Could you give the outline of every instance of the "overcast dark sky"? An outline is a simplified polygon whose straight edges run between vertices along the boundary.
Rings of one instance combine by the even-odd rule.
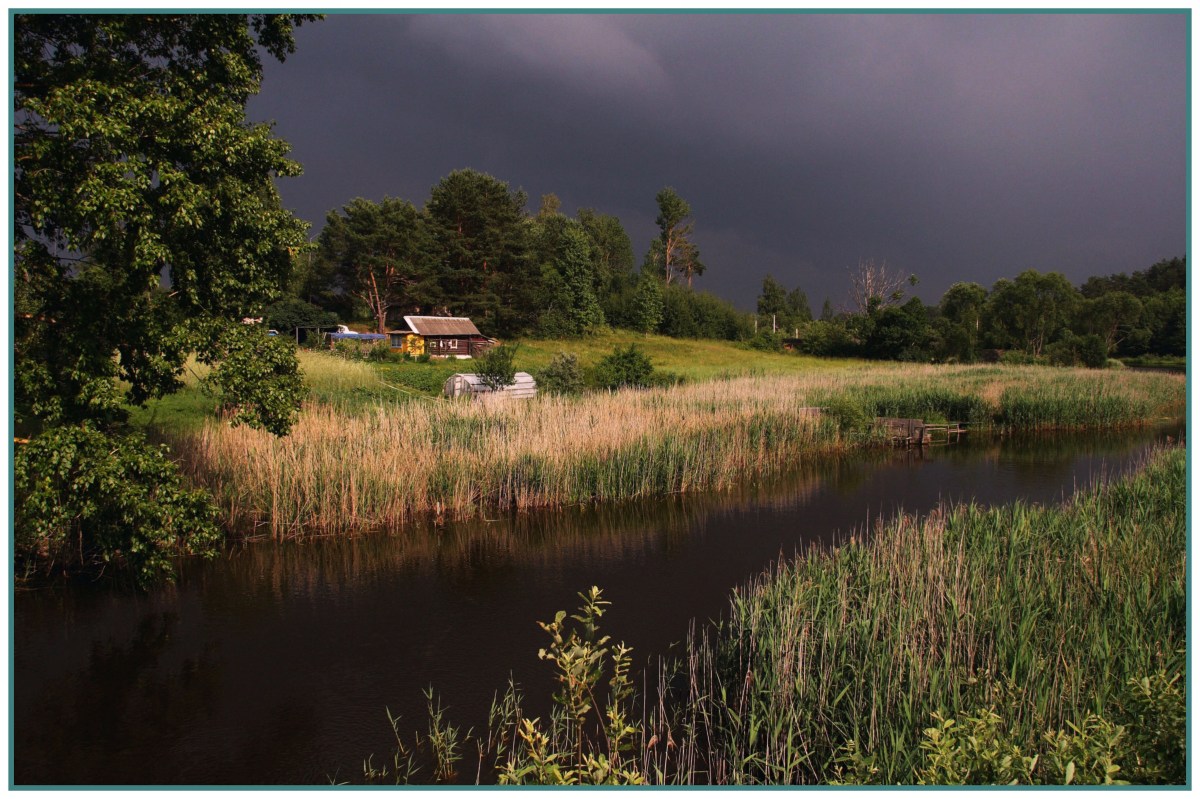
[[[1077,284],[1090,275],[1143,269],[1159,259],[1186,253],[1187,19],[1183,14],[1023,15],[925,14],[591,15],[346,14],[298,30],[297,51],[284,65],[268,63],[262,93],[249,104],[251,120],[274,120],[306,174],[280,183],[285,204],[319,230],[327,212],[355,198],[401,197],[423,206],[437,180],[456,168],[478,168],[527,191],[534,212],[543,193],[556,192],[568,214],[585,205],[619,217],[632,238],[638,264],[656,230],[654,194],[669,184],[692,204],[697,244],[710,271],[697,284],[751,310],[766,273],[807,292],[816,312],[825,296],[844,304],[850,266],[871,257],[920,277],[918,294],[931,303],[955,280],[991,283],[1028,268],[1061,271]]]

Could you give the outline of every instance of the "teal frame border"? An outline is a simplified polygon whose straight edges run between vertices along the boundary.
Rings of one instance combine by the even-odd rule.
[[[450,9],[298,8],[293,10],[330,15],[648,15],[807,15],[904,16],[927,15],[1183,15],[1186,19],[1187,100],[1185,199],[1185,254],[1189,284],[1186,297],[1188,319],[1193,321],[1192,248],[1192,103],[1193,91],[1192,8],[1091,9],[1001,8],[955,9],[851,9],[841,8],[785,9],[756,8],[740,9],[619,9],[615,8],[537,9]],[[15,642],[15,573],[8,569],[8,790],[120,790],[124,791],[201,790],[346,790],[396,790],[381,786],[301,786],[107,785],[85,786],[59,785],[15,785],[15,720],[12,712],[15,696],[13,661]],[[1188,508],[1186,569],[1189,578],[1185,589],[1187,598],[1187,751],[1186,784],[1182,786],[1130,786],[1138,790],[1190,790],[1193,784],[1193,654],[1192,515],[1193,457],[1190,445],[1187,449]],[[120,13],[235,14],[290,10],[279,8],[132,8],[107,11],[90,8],[8,8],[9,33],[8,72],[11,84],[15,70],[13,46],[16,14],[116,14]],[[8,530],[13,531],[15,522],[15,423],[11,405],[15,395],[15,365],[10,354],[7,372],[10,407],[8,417]],[[1196,327],[1189,325],[1186,364],[1187,430],[1191,431],[1193,398],[1192,347]],[[14,297],[15,257],[10,248],[8,255],[8,342],[15,341]],[[656,790],[780,790],[789,786],[693,786],[689,788],[660,787]],[[953,786],[860,786],[851,790],[946,790]],[[419,790],[490,790],[500,786],[421,786]],[[15,207],[15,180],[11,171],[8,180],[9,208]],[[10,164],[14,162],[15,144],[10,126],[8,146]],[[15,541],[10,534],[8,545],[9,563],[15,562]],[[975,786],[974,790],[1005,790],[1008,786]],[[834,786],[806,786],[806,790],[839,790]],[[1054,790],[1054,786],[1038,786],[1039,790]]]

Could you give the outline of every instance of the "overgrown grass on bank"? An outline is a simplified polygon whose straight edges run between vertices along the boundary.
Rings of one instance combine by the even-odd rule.
[[[1083,492],[1062,506],[1046,508],[1019,503],[987,510],[972,506],[940,510],[922,519],[903,517],[830,551],[814,550],[782,565],[735,593],[726,622],[691,639],[682,661],[663,670],[656,691],[635,695],[631,652],[599,631],[604,605],[597,588],[583,595],[579,613],[541,624],[550,639],[542,652],[560,687],[549,718],[529,718],[519,689],[511,685],[494,703],[486,736],[470,742],[431,705],[430,736],[397,752],[390,768],[366,767],[367,781],[439,781],[454,773],[464,750],[480,748],[480,782],[529,783],[821,784],[825,783],[1020,784],[1182,783],[1186,778],[1186,451],[1178,448],[1156,452],[1142,473]]]
[[[921,519],[902,518],[830,553],[814,552],[781,567],[735,595],[730,620],[714,637],[693,643],[688,665],[698,685],[671,718],[683,763],[694,756],[708,763],[704,779],[720,782],[1104,782],[1110,779],[1177,783],[1185,777],[1186,517],[1186,452],[1179,448],[1160,454],[1136,476],[1079,495],[1062,507],[1045,508],[1019,503],[987,511],[970,505]]]
[[[401,403],[379,403],[350,412],[332,403],[313,404],[304,411],[291,434],[283,438],[210,420],[197,432],[162,431],[191,476],[211,491],[231,528],[260,527],[276,536],[400,524],[418,514],[461,517],[502,509],[525,509],[723,488],[788,468],[802,459],[860,444],[875,416],[941,418],[983,426],[1038,427],[1139,424],[1155,417],[1182,414],[1184,383],[1178,376],[1148,373],[1113,373],[1033,367],[942,367],[887,365],[878,367],[798,375],[717,380],[656,389],[566,397],[541,396],[532,401],[492,404],[426,399]]]

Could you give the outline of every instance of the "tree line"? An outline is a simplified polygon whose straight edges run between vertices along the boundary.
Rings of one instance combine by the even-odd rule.
[[[984,359],[1102,367],[1112,358],[1186,355],[1186,259],[1174,258],[1157,262],[1145,270],[1090,278],[1076,289],[1061,273],[1026,270],[1012,279],[999,279],[989,290],[974,282],[953,283],[936,305],[927,306],[917,297],[906,298],[905,286],[916,285],[916,279],[890,270],[885,263],[862,262],[851,276],[853,308],[835,314],[827,300],[820,318],[814,320],[802,291],[789,293],[771,276],[766,277],[758,302],[758,318],[772,320],[772,335],[759,338],[764,347],[780,347],[784,341],[801,352],[816,355],[916,361],[971,363]]]
[[[365,321],[380,333],[394,327],[404,314],[470,316],[484,333],[495,336],[573,337],[607,326],[677,336],[740,339],[751,333],[752,320],[724,299],[694,289],[694,280],[707,270],[693,237],[694,225],[690,204],[669,186],[656,194],[658,234],[637,267],[630,238],[617,217],[584,207],[568,217],[555,194],[544,195],[536,214],[526,212],[527,194],[497,178],[470,168],[452,172],[432,187],[428,201],[420,209],[410,200],[386,197],[376,202],[359,197],[330,212],[314,246],[297,256],[290,296],[267,309],[268,318],[276,329],[330,323],[334,313],[339,319]]]
[[[873,260],[862,261],[849,274],[850,308],[836,311],[827,298],[815,319],[803,288],[788,289],[771,275],[764,278],[755,313],[743,313],[726,300],[694,288],[693,281],[707,270],[695,241],[690,205],[670,186],[656,194],[658,233],[636,269],[632,242],[618,218],[586,207],[567,217],[554,193],[543,196],[537,213],[526,212],[527,196],[496,177],[463,168],[438,181],[421,209],[408,200],[389,198],[376,202],[360,198],[330,212],[314,247],[297,257],[290,297],[266,310],[273,327],[284,329],[349,320],[367,320],[380,333],[392,328],[406,314],[469,316],[489,336],[570,338],[607,326],[676,337],[724,339],[774,351],[788,347],[812,355],[959,363],[998,358],[1068,364],[1103,365],[1109,358],[1184,354],[1186,331],[1186,263],[1180,258],[1161,261],[1143,272],[1091,278],[1077,289],[1061,273],[1029,270],[987,288],[967,281],[952,285],[935,305],[907,296],[917,279]]]

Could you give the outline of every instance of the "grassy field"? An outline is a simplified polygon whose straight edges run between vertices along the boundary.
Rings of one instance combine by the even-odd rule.
[[[746,376],[760,376],[798,374],[841,369],[851,366],[862,366],[869,362],[847,359],[828,359],[788,353],[774,353],[754,350],[723,341],[678,339],[655,335],[631,333],[627,331],[610,331],[576,340],[528,340],[519,342],[516,364],[520,370],[533,371],[545,366],[559,352],[575,353],[582,367],[592,366],[616,347],[634,343],[645,352],[657,368],[691,381]]]
[[[575,397],[541,396],[529,402],[493,404],[443,400],[400,389],[387,379],[387,369],[308,352],[301,358],[314,395],[290,436],[281,439],[207,418],[157,429],[195,481],[212,491],[230,527],[282,536],[403,524],[419,514],[454,518],[482,515],[497,509],[527,509],[722,488],[793,467],[802,461],[863,444],[874,416],[937,418],[968,423],[976,427],[1051,428],[1136,424],[1183,413],[1184,381],[1180,376],[1156,373],[989,366],[942,367],[896,364],[830,368],[764,376],[701,380],[651,390],[593,393]],[[403,368],[426,368],[428,364],[403,364]]]
[[[691,382],[733,377],[797,374],[832,371],[864,366],[867,362],[844,359],[823,359],[797,355],[762,352],[719,341],[678,339],[610,330],[587,338],[564,340],[529,340],[519,342],[514,366],[520,371],[537,372],[561,352],[575,353],[581,367],[588,369],[618,346],[636,343],[651,359],[656,368]],[[325,352],[300,349],[298,356],[313,402],[336,407],[345,412],[371,411],[380,405],[440,396],[445,380],[455,373],[471,370],[471,361],[389,362],[377,363],[334,358]],[[170,430],[198,430],[214,412],[215,401],[201,393],[200,382],[208,368],[190,361],[184,373],[185,390],[140,408],[131,408],[132,419],[137,426]]]

